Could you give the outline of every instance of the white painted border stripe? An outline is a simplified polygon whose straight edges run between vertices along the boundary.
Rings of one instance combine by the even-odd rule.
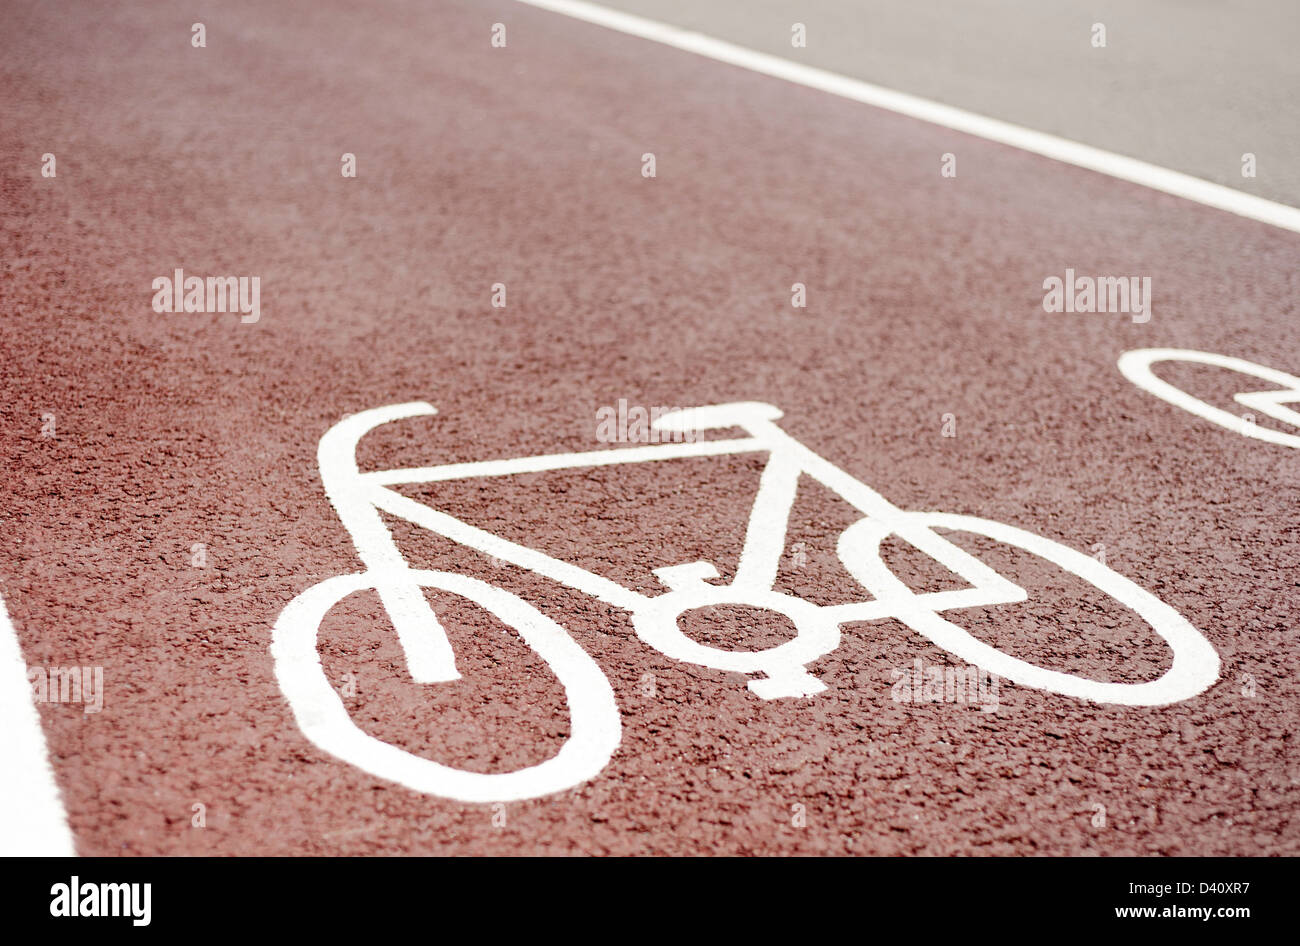
[[[1173,170],[901,92],[736,45],[695,32],[578,0],[517,0],[522,3],[723,62],[1057,160],[1290,231],[1300,232],[1300,209],[1258,197]]]
[[[8,616],[4,601],[0,597],[0,856],[71,856],[75,854],[74,844],[49,760],[39,716],[34,703],[17,634]]]

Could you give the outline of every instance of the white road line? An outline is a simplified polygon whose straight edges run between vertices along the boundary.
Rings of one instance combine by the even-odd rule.
[[[1153,164],[848,77],[736,45],[692,31],[577,0],[517,0],[519,2],[771,76],[1020,149],[1295,232],[1300,232],[1300,209],[1255,196]]]
[[[49,759],[38,713],[32,699],[32,693],[16,632],[8,616],[4,601],[0,597],[0,856],[75,856],[75,848]]]

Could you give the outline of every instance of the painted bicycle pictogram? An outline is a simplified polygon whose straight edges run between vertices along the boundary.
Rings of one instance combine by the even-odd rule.
[[[1013,526],[972,516],[899,509],[869,487],[790,437],[776,423],[782,412],[767,403],[742,402],[687,409],[661,416],[653,426],[662,431],[743,432],[744,436],[371,472],[359,471],[354,454],[361,437],[380,425],[437,413],[428,403],[414,402],[372,409],[343,419],[323,436],[317,455],[325,488],[365,567],[361,572],[329,578],[305,590],[286,607],[274,627],[272,649],[277,679],[304,734],[321,749],[370,773],[427,793],[470,802],[510,801],[561,791],[594,777],[604,768],[621,741],[620,715],[611,686],[599,666],[558,623],[513,593],[468,575],[410,568],[380,515],[395,516],[629,612],[637,637],[670,658],[746,675],[750,692],[764,700],[815,695],[826,687],[807,667],[839,646],[842,624],[894,618],[960,659],[1022,685],[1086,700],[1135,706],[1158,706],[1187,699],[1207,689],[1219,677],[1219,657],[1208,641],[1175,610],[1101,562],[1076,550]],[[570,736],[557,754],[541,763],[503,774],[462,771],[412,754],[367,734],[356,725],[322,669],[317,647],[318,625],[338,602],[358,590],[375,589],[390,617],[414,681],[431,684],[458,679],[455,654],[423,592],[430,587],[472,600],[511,627],[550,667],[565,690],[571,722]],[[646,596],[592,572],[475,527],[392,489],[400,485],[743,453],[767,453],[734,579],[717,585],[717,567],[705,561],[669,564],[652,569],[666,591]],[[1144,619],[1172,650],[1172,664],[1159,679],[1138,683],[1103,682],[1042,667],[997,650],[942,616],[944,611],[1025,601],[1028,593],[934,530],[970,532],[1031,553],[1086,581]],[[774,588],[794,497],[802,476],[816,480],[854,506],[864,516],[840,533],[835,554],[871,598],[823,607]],[[730,651],[699,643],[682,632],[677,621],[687,612],[722,604],[773,610],[790,620],[797,634],[778,645],[758,651]],[[915,593],[884,564],[880,544],[889,536],[899,536],[965,580],[970,587],[938,592]]]
[[[1237,357],[1186,349],[1141,349],[1125,352],[1118,361],[1119,370],[1133,383],[1163,400],[1211,422],[1247,437],[1279,445],[1300,448],[1300,435],[1258,425],[1253,413],[1237,415],[1195,397],[1156,376],[1152,369],[1153,365],[1166,362],[1184,362],[1226,369],[1281,386],[1274,390],[1238,392],[1232,398],[1239,404],[1274,420],[1300,428],[1300,412],[1284,405],[1300,402],[1300,378],[1283,371],[1260,365]]]

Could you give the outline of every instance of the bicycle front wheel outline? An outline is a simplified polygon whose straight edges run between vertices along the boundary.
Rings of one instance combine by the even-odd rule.
[[[504,802],[534,798],[572,788],[596,776],[605,768],[621,740],[621,717],[609,681],[594,660],[557,623],[515,594],[466,575],[428,570],[396,569],[347,574],[324,580],[303,591],[284,608],[273,629],[271,650],[276,678],[304,735],[319,749],[374,776],[417,791],[468,803]],[[508,773],[474,773],[443,765],[384,742],[358,728],[326,676],[317,649],[318,628],[328,612],[351,593],[388,585],[403,585],[438,589],[472,600],[513,629],[549,666],[564,688],[571,722],[571,735],[557,754],[544,762]]]
[[[973,516],[932,512],[902,513],[907,525],[945,528],[984,536],[1030,553],[1087,582],[1143,619],[1173,651],[1173,663],[1159,679],[1137,683],[1101,681],[1040,667],[990,646],[930,608],[893,575],[890,588],[880,588],[881,570],[863,568],[861,563],[880,561],[879,543],[896,529],[877,526],[871,519],[861,520],[842,532],[838,553],[847,570],[878,597],[888,597],[894,609],[891,615],[954,656],[1017,684],[1093,702],[1137,706],[1162,706],[1186,700],[1202,693],[1219,679],[1220,657],[1203,635],[1173,608],[1096,559],[1054,541],[1016,527]]]

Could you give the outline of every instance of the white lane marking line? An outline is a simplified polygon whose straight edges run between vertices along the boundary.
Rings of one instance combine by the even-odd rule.
[[[76,851],[48,756],[43,732],[27,678],[27,671],[16,632],[8,616],[4,601],[0,597],[0,760],[4,761],[0,773],[0,856],[74,856]]]
[[[1300,233],[1300,209],[1272,201],[1150,163],[859,80],[736,45],[695,32],[577,0],[517,0],[525,4],[777,78],[1040,155],[1287,230]]]
[[[1227,429],[1248,437],[1279,445],[1300,448],[1300,436],[1258,426],[1250,419],[1213,406],[1156,377],[1152,370],[1152,364],[1167,361],[1178,361],[1209,365],[1234,371],[1281,386],[1281,390],[1239,393],[1233,396],[1237,402],[1285,423],[1300,425],[1300,414],[1280,405],[1300,400],[1300,378],[1283,371],[1266,367],[1240,358],[1193,350],[1177,349],[1139,349],[1123,353],[1117,364],[1122,374],[1137,386],[1165,401]]]

